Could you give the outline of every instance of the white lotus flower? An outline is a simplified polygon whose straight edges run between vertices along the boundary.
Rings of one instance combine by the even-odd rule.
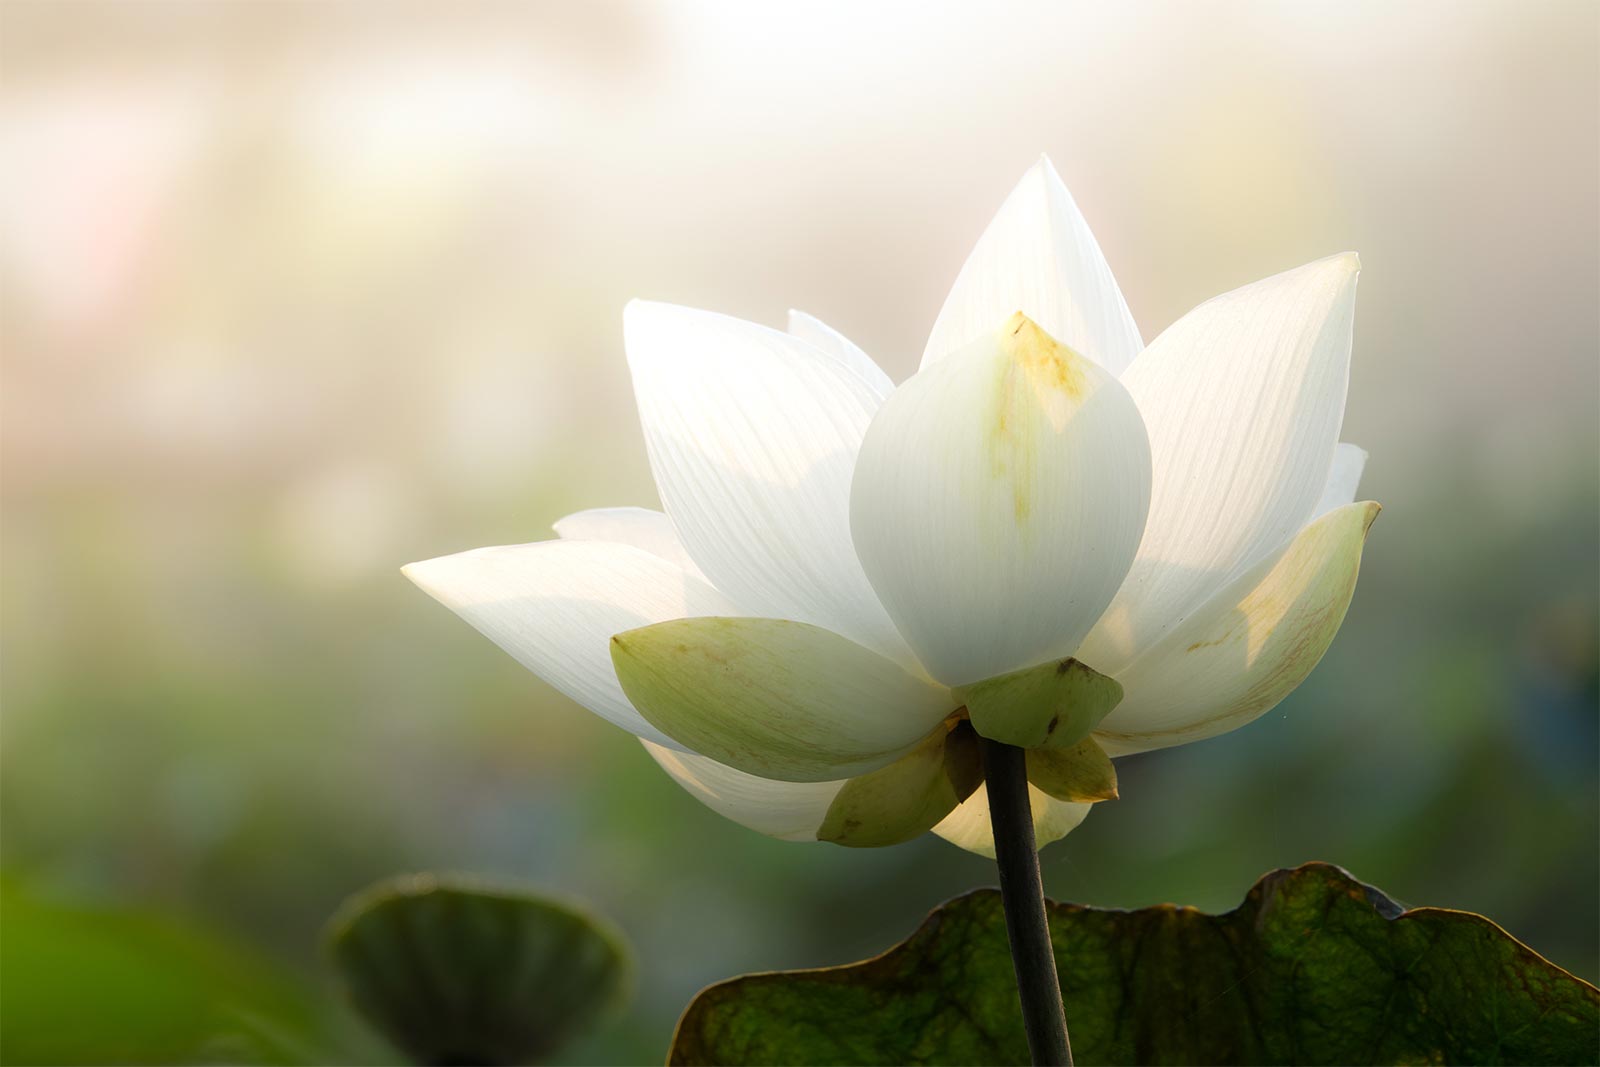
[[[930,829],[967,850],[993,855],[975,735],[1026,746],[1038,843],[1058,840],[1116,788],[1110,757],[1194,741],[1239,727],[1273,707],[1308,675],[1337,632],[1353,592],[1365,534],[1379,505],[1352,502],[1366,454],[1337,440],[1345,404],[1358,259],[1350,253],[1318,261],[1209,300],[1145,346],[1097,244],[1051,164],[1043,159],[1024,176],[965,264],[933,328],[919,371],[897,388],[860,348],[814,318],[792,311],[787,333],[703,311],[636,301],[624,311],[626,349],[663,511],[625,508],[580,512],[554,524],[559,540],[470,551],[407,566],[407,576],[565,694],[638,737],[669,775],[718,813],[781,839],[888,845]]]

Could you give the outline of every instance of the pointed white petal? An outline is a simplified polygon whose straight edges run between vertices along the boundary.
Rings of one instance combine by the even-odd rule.
[[[932,676],[951,686],[978,681],[1071,653],[1114,595],[1134,555],[1148,506],[1149,456],[1143,427],[1130,397],[1106,371],[1055,342],[1020,314],[964,350],[919,372],[889,397],[866,435],[852,488],[852,529],[862,564],[891,616]]]
[[[609,648],[613,634],[664,620],[696,615],[734,613],[734,607],[712,587],[664,560],[624,544],[552,541],[523,545],[488,547],[411,564],[402,569],[406,576],[566,696],[633,734],[676,748],[676,744],[645,721],[623,695],[613,668]]]
[[[569,515],[553,523],[553,529],[563,541],[603,541],[631,545],[681,567],[697,577],[704,577],[683,547],[667,515],[659,511],[637,507],[615,507],[584,510]]]
[[[908,673],[892,661],[823,628],[787,620],[752,618],[676,619],[618,634],[611,639],[612,661],[624,692],[646,720],[686,748],[747,773],[788,781],[830,781],[865,773],[890,764],[927,736],[956,706],[947,690]]]
[[[635,300],[625,312],[626,345],[649,455],[664,507],[690,556],[714,585],[752,613],[816,623],[907,662],[910,657],[862,573],[849,534],[849,487],[857,450],[880,398],[858,376],[808,343],[770,329],[717,314]]]
[[[719,814],[750,829],[788,841],[814,841],[831,804],[845,784],[844,780],[824,782],[782,782],[747,774],[700,755],[673,750],[644,740],[644,746],[657,763],[685,790]]]
[[[1088,666],[1115,675],[1135,656],[1264,555],[1285,543],[1308,521],[1328,479],[1345,404],[1358,259],[1346,253],[1310,264],[1220,296],[1191,311],[1155,340],[1121,378],[1136,401],[1148,431],[1154,470],[1150,513],[1138,557],[1116,601],[1077,654]]]
[[[1144,347],[1136,326],[1095,238],[1049,159],[1042,158],[1022,178],[967,259],[937,319],[922,359],[923,368],[989,333],[1015,311],[1022,311],[1057,339],[1118,376]]]
[[[934,833],[961,848],[992,859],[995,855],[986,786],[980,786],[973,794],[933,829]],[[1041,848],[1063,837],[1084,820],[1093,804],[1057,800],[1030,784],[1029,793],[1034,822],[1036,845]]]
[[[1331,469],[1322,495],[1314,509],[1313,515],[1318,517],[1354,501],[1361,477],[1368,459],[1368,452],[1355,445],[1341,442],[1336,448]]]
[[[1095,736],[1108,753],[1117,756],[1204,739],[1240,727],[1271,709],[1307,677],[1336,635],[1354,592],[1364,539],[1380,506],[1369,502],[1342,506],[1310,524],[1283,551],[1270,555],[1197,611],[1119,675],[1125,691],[1124,701],[1102,722]]]
[[[791,309],[788,313],[788,333],[817,347],[860,376],[880,399],[888,396],[895,389],[892,380],[862,349],[840,333],[813,316]]]

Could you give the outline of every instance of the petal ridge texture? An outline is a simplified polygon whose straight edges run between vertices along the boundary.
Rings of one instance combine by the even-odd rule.
[[[664,507],[686,550],[710,582],[751,614],[799,620],[823,626],[904,662],[910,656],[865,579],[849,535],[849,485],[861,439],[881,400],[858,372],[804,340],[753,323],[688,308],[634,301],[624,313],[625,344],[650,463]]]
[[[1358,258],[1350,252],[1303,266],[1216,297],[1188,313],[1150,344],[1121,379],[1137,403],[1149,434],[1153,473],[1150,511],[1138,556],[1121,591],[1079,656],[1098,670],[1113,674],[1260,558],[1287,542],[1309,519],[1328,482],[1346,400]]]
[[[408,578],[566,696],[629,732],[672,748],[683,747],[644,720],[620,689],[608,653],[610,635],[654,622],[707,614],[736,614],[734,606],[715,589],[677,566],[633,546],[597,541],[550,541],[521,545],[487,547],[407,565],[402,571]]]
[[[624,506],[589,509],[567,515],[552,524],[552,529],[562,541],[603,541],[630,545],[663,559],[702,579],[703,575],[684,549],[668,516],[660,511],[638,507]]]

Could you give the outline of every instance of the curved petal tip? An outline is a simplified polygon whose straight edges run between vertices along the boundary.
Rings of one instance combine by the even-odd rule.
[[[1363,505],[1365,509],[1362,532],[1364,538],[1370,530],[1376,519],[1383,509],[1383,505],[1375,501],[1364,501]]]

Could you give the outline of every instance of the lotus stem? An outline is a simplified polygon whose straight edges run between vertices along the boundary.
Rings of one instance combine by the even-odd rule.
[[[1037,1067],[1071,1067],[1073,1061],[1048,922],[1036,845],[1023,748],[983,738],[982,755],[1004,914],[1032,1062]]]

